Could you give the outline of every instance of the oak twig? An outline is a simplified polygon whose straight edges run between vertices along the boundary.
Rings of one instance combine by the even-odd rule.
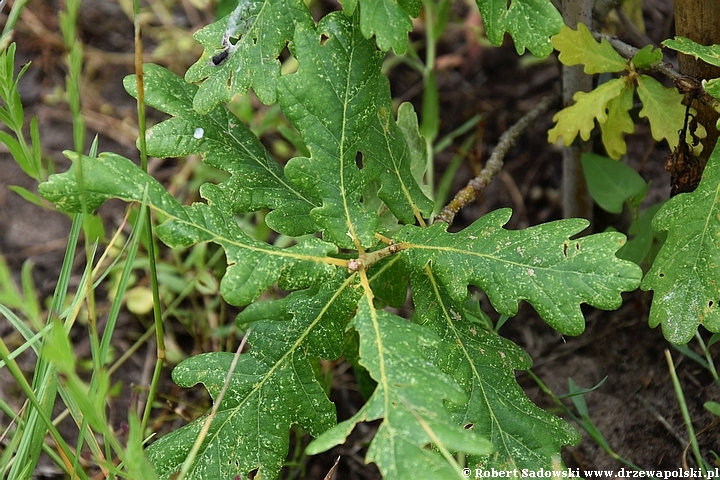
[[[483,169],[478,176],[468,182],[467,186],[460,190],[453,199],[440,213],[435,219],[435,222],[444,222],[451,224],[458,211],[474,201],[495,175],[499,173],[504,163],[504,158],[522,133],[538,118],[545,113],[558,98],[558,94],[552,94],[545,97],[531,110],[500,136],[498,143]]]

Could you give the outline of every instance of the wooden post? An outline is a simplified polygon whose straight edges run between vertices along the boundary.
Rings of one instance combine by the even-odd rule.
[[[564,218],[575,217],[581,217],[592,221],[593,202],[588,189],[582,169],[581,158],[582,153],[589,151],[589,142],[583,142],[578,138],[575,144],[563,148],[563,214]],[[562,66],[562,84],[563,106],[573,105],[573,96],[578,91],[590,91],[592,87],[592,77],[584,73],[582,65],[574,66]],[[578,23],[583,23],[592,29],[592,0],[562,0],[562,13],[564,21],[569,27],[576,29]]]
[[[688,38],[700,44],[707,46],[720,43],[720,3],[716,0],[675,0],[675,25],[676,35]],[[712,109],[699,102],[693,102],[692,106],[698,111],[697,119],[707,130],[707,138],[702,141],[703,151],[699,159],[702,165],[704,166],[718,139],[718,131],[715,125],[718,119],[718,113]],[[708,64],[691,56],[678,53],[679,69],[681,73],[701,79],[710,79],[720,77],[720,68]]]

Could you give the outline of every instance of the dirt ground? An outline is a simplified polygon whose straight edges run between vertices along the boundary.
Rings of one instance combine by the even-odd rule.
[[[720,393],[706,370],[670,347],[658,329],[650,330],[647,323],[651,292],[627,293],[623,307],[612,313],[586,308],[587,330],[577,338],[564,337],[547,327],[528,304],[500,330],[534,358],[534,372],[558,395],[568,392],[568,377],[587,389],[607,377],[603,386],[586,396],[591,419],[618,455],[646,469],[674,469],[695,464],[685,445],[688,437],[664,357],[665,348],[672,353],[702,451],[711,462],[710,449],[720,453],[720,426],[703,408],[704,401],[720,401]],[[465,20],[450,25],[438,48],[439,83],[441,104],[441,136],[452,131],[476,113],[483,114],[482,159],[487,158],[501,134],[559,84],[558,64],[554,56],[540,63],[518,58],[511,43],[496,49],[476,40],[470,33],[479,23],[479,16],[456,1],[452,15]],[[132,71],[133,34],[131,22],[115,1],[97,0],[83,4],[79,32],[87,51],[82,89],[88,144],[97,132],[101,151],[113,151],[134,159],[138,157],[134,144],[137,131],[134,100],[125,94],[120,80]],[[27,117],[38,115],[44,155],[62,172],[69,165],[60,152],[73,147],[69,109],[57,96],[65,78],[64,48],[57,24],[58,4],[52,1],[32,0],[17,28],[18,65],[33,61],[20,86]],[[498,207],[512,207],[515,213],[507,228],[520,228],[560,218],[560,152],[545,140],[555,108],[525,133],[506,159],[505,167],[478,202],[460,212],[453,227],[457,229]],[[29,204],[6,187],[16,184],[35,191],[36,186],[16,165],[5,149],[0,151],[0,251],[18,277],[23,261],[33,261],[35,282],[43,296],[51,295],[59,272],[70,224],[66,216]],[[196,46],[177,40],[211,21],[211,16],[186,0],[164,13],[157,3],[147,30],[146,58],[180,73],[200,55]],[[369,424],[357,430],[346,445],[306,461],[308,478],[322,480],[337,455],[341,455],[337,479],[379,479],[377,469],[363,464],[364,447],[375,426]],[[668,146],[654,143],[645,124],[640,123],[630,141],[629,162],[652,184],[648,203],[669,197],[669,177],[663,169]],[[147,385],[154,347],[150,344],[134,356],[119,378],[126,387],[111,409],[120,420],[132,402],[129,385]],[[563,449],[563,457],[569,468],[618,470],[621,466],[585,434],[581,445]],[[646,0],[643,8],[648,31],[643,35],[656,43],[672,35],[672,4],[667,0]],[[333,394],[340,421],[352,415],[362,403],[352,384],[351,370],[339,364],[334,372],[336,389]],[[421,76],[408,68],[397,65],[390,75],[394,96],[421,106]],[[555,412],[556,407],[525,372],[516,375],[532,401]],[[127,313],[120,319],[128,338],[117,338],[119,349],[127,348],[147,326]],[[452,194],[467,183],[477,166],[469,155],[454,179]],[[627,217],[610,217],[597,211],[595,230],[611,227],[627,229]],[[465,137],[455,140],[454,147],[438,155],[436,177],[440,177]],[[102,211],[105,219],[112,228],[119,224],[123,206],[111,205]],[[165,379],[168,394],[207,401],[201,388],[186,394]],[[16,390],[6,372],[0,370],[0,390],[5,398]],[[620,38],[637,45],[639,32],[626,29],[618,20]],[[178,163],[156,164],[159,176],[169,179]],[[90,354],[81,329],[75,334],[81,358]],[[59,478],[51,465],[42,464],[36,478]],[[2,319],[0,333],[6,339],[12,332]],[[35,359],[26,357],[24,367],[31,369]],[[166,33],[170,24],[179,37]],[[423,38],[417,30],[413,39]],[[719,345],[712,350],[718,358]]]

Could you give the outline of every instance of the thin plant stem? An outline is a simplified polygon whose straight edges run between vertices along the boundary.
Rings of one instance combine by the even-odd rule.
[[[157,356],[152,378],[141,421],[141,431],[145,432],[149,419],[166,354],[164,339],[164,334],[160,301],[152,219],[149,208],[145,216],[150,276],[153,299],[153,316],[155,325],[157,349]],[[135,60],[137,100],[139,143],[142,170],[147,173],[146,121],[145,110],[143,76],[142,54],[143,50],[139,9],[139,0],[133,0],[135,37]]]
[[[707,347],[700,334],[698,330],[695,333],[695,337],[698,342],[699,343],[704,354],[707,362],[707,368],[711,374],[716,383],[720,383],[719,379],[718,374],[708,347]]]
[[[665,348],[664,353],[680,409],[688,432],[689,440],[696,462],[702,473],[703,478],[707,476],[705,467],[694,430],[691,419],[680,383],[676,371],[672,356],[669,350]]]
[[[197,437],[181,468],[176,480],[183,480],[189,471],[193,464],[196,456],[209,431],[211,425],[215,417],[228,388],[241,354],[251,330],[249,328],[245,333],[235,353],[227,374],[222,388],[214,402],[213,407],[210,413],[204,421],[202,428]]]

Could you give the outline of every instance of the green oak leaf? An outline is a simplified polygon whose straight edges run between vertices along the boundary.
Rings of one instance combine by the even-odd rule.
[[[397,124],[404,135],[409,148],[410,156],[410,169],[415,180],[425,192],[425,186],[428,189],[426,193],[431,191],[430,187],[423,184],[424,175],[428,168],[427,159],[427,149],[425,139],[420,135],[419,128],[419,124],[417,115],[412,104],[408,102],[404,102],[398,107],[397,116],[398,117]]]
[[[380,299],[389,305],[396,308],[401,308],[405,303],[408,291],[407,289],[410,276],[410,267],[404,257],[399,255],[393,255],[374,264],[369,271],[369,277],[370,285],[376,299]]]
[[[664,202],[660,202],[640,212],[629,227],[628,232],[629,240],[617,253],[617,257],[632,261],[639,265],[646,260],[649,265],[654,258],[653,252],[653,248],[658,249],[658,245],[661,246],[664,241],[666,236],[666,232],[653,233],[652,220],[657,212],[662,206]]]
[[[647,184],[637,172],[626,164],[606,157],[594,154],[582,154],[582,161],[583,169],[590,193],[599,206],[608,212],[617,214],[621,213],[625,202],[643,192],[647,189]]]
[[[438,451],[452,452],[459,451],[482,456],[491,452],[491,445],[473,432],[454,424],[445,406],[446,399],[456,403],[465,401],[463,393],[449,375],[442,372],[431,362],[427,360],[427,351],[437,346],[438,339],[431,331],[384,311],[375,310],[371,300],[367,295],[360,301],[360,308],[350,325],[360,334],[360,361],[377,383],[376,391],[357,414],[326,432],[307,447],[309,455],[322,452],[344,441],[357,423],[384,419],[369,447],[366,460],[377,464],[386,480],[403,480],[417,476],[420,471],[423,478],[455,478],[461,476],[460,469],[451,456],[445,458]]]
[[[556,143],[561,137],[565,146],[571,145],[579,133],[583,140],[588,140],[595,125],[595,118],[601,125],[608,120],[608,103],[622,94],[626,87],[625,77],[610,80],[588,93],[579,91],[574,96],[575,104],[562,109],[553,116],[553,121],[557,123],[548,133],[548,139],[549,143]]]
[[[498,46],[502,43],[504,34],[508,32],[513,39],[518,54],[524,53],[526,47],[534,56],[545,57],[552,53],[553,49],[550,37],[558,33],[564,24],[561,15],[549,0],[476,0],[483,19],[483,23],[488,38],[492,44]]]
[[[715,98],[720,100],[720,79],[713,79],[711,80],[702,80],[702,84],[707,93]]]
[[[625,242],[625,236],[616,232],[600,233],[573,240],[568,239],[588,227],[587,219],[566,219],[515,231],[503,229],[512,214],[511,209],[502,209],[487,214],[462,231],[454,234],[446,232],[447,224],[440,223],[424,229],[407,225],[395,238],[415,270],[422,269],[430,262],[433,271],[447,287],[454,300],[462,302],[468,295],[467,286],[471,284],[483,289],[496,311],[503,315],[513,316],[517,313],[519,300],[527,300],[551,327],[565,334],[578,336],[584,329],[584,320],[580,307],[581,302],[603,309],[617,309],[622,301],[621,292],[637,289],[643,273],[636,264],[616,258],[615,253]]]
[[[373,244],[378,215],[364,209],[360,201],[366,180],[356,164],[356,155],[366,136],[369,125],[379,108],[378,93],[386,80],[380,72],[382,57],[372,42],[364,38],[356,21],[347,17],[341,12],[334,12],[323,18],[316,29],[301,24],[296,27],[292,51],[300,63],[297,73],[283,76],[277,85],[280,104],[285,114],[301,134],[311,154],[309,158],[297,157],[290,160],[285,167],[285,174],[299,188],[309,196],[322,199],[322,206],[312,210],[311,215],[316,224],[323,230],[324,238],[344,248],[358,249]]]
[[[378,180],[380,187],[377,194],[385,203],[394,215],[403,223],[412,223],[428,216],[433,211],[434,203],[424,195],[411,171],[412,155],[407,139],[393,117],[389,83],[386,79],[381,83],[378,100],[380,105],[367,130],[361,149],[363,153],[364,172],[369,180]],[[419,137],[419,133],[416,129],[413,133]]]
[[[649,121],[653,138],[657,141],[666,140],[671,150],[675,149],[679,140],[679,131],[683,126],[686,112],[686,108],[682,103],[684,97],[674,88],[666,88],[658,81],[646,75],[639,75],[637,79],[637,91],[643,106],[639,113],[639,117],[647,117]]]
[[[656,65],[662,61],[663,55],[661,50],[651,45],[647,45],[636,52],[632,59],[633,65],[637,68],[647,68]]]
[[[351,317],[359,296],[350,286],[350,280],[341,278],[307,292],[296,292],[280,303],[264,302],[254,304],[248,342],[251,346],[248,353],[239,355],[226,393],[218,407],[217,414],[188,474],[188,478],[230,479],[247,476],[254,469],[261,478],[276,478],[287,455],[290,427],[296,423],[315,437],[336,423],[335,408],[315,378],[309,358],[315,354],[332,360],[341,354],[343,345],[342,330]],[[234,354],[218,352],[198,355],[182,362],[173,370],[173,381],[186,388],[202,382],[216,402],[229,373]],[[208,417],[206,415],[154,442],[146,451],[161,479],[169,478],[178,471]],[[277,314],[269,319],[267,313]]]
[[[233,13],[209,25],[195,33],[195,40],[204,47],[204,52],[200,59],[186,71],[185,80],[191,83],[202,82],[194,99],[193,107],[200,113],[209,113],[217,104],[231,100],[237,94],[245,94],[251,85],[261,102],[268,104],[276,102],[276,87],[281,67],[278,57],[293,36],[295,26],[299,24],[307,26],[314,23],[307,7],[302,0],[240,0]],[[223,46],[223,36],[227,31],[230,35],[230,47]],[[212,59],[226,53],[227,57],[216,66]]]
[[[634,132],[634,123],[629,113],[633,106],[634,87],[628,81],[618,96],[610,100],[607,105],[607,117],[605,121],[600,123],[602,141],[609,156],[617,160],[627,153],[627,145],[624,138],[624,134],[629,134]]]
[[[653,227],[656,232],[667,231],[667,238],[641,285],[643,290],[654,290],[649,320],[651,328],[661,324],[664,337],[674,344],[683,344],[692,339],[700,324],[712,332],[720,332],[720,315],[718,307],[720,300],[720,215],[720,148],[716,147],[709,158],[700,183],[694,192],[677,195],[666,202],[653,219]]]
[[[454,378],[466,393],[467,401],[447,405],[457,423],[492,441],[494,450],[490,455],[468,457],[468,466],[481,465],[486,470],[516,468],[537,471],[541,469],[552,470],[560,455],[560,447],[579,443],[581,437],[567,423],[539,408],[529,400],[515,379],[515,370],[528,370],[531,366],[531,360],[525,352],[510,341],[501,337],[495,332],[470,321],[462,305],[453,300],[429,268],[412,275],[412,290],[415,315],[413,320],[435,332],[441,339],[440,344],[426,353],[441,370]]]
[[[596,41],[585,24],[579,23],[576,31],[565,25],[561,28],[560,32],[552,37],[552,44],[560,53],[558,58],[565,65],[569,66],[583,64],[585,73],[591,74],[622,71],[628,68],[627,61],[615,51],[611,44],[604,39],[600,42]]]
[[[327,262],[327,256],[338,252],[335,246],[314,238],[287,249],[281,249],[253,239],[241,230],[231,213],[222,208],[226,201],[218,186],[210,184],[204,185],[203,192],[209,202],[183,207],[168,193],[162,185],[123,156],[103,152],[97,159],[67,151],[65,155],[73,161],[72,168],[63,174],[53,175],[39,187],[40,194],[64,211],[77,212],[82,210],[80,187],[77,182],[77,169],[82,165],[85,194],[88,209],[94,209],[109,198],[119,198],[127,202],[142,202],[145,197],[143,186],[147,189],[147,204],[167,220],[157,228],[158,235],[169,247],[188,246],[198,242],[211,241],[221,245],[225,250],[229,267],[221,283],[221,293],[230,304],[248,305],[275,281],[283,288],[290,290],[304,288],[320,282],[333,274],[336,268]]]
[[[662,42],[662,45],[685,54],[694,56],[697,59],[699,59],[711,65],[720,67],[720,45],[716,45],[704,46],[684,37],[677,36],[673,39],[668,39]]]
[[[352,16],[359,2],[360,18],[360,28],[366,39],[375,35],[377,46],[384,51],[389,51],[391,47],[397,54],[404,54],[407,48],[408,34],[412,29],[411,17],[416,17],[420,14],[421,0],[347,0],[341,2],[346,15]]]
[[[251,131],[224,106],[217,106],[204,116],[193,109],[193,99],[198,89],[166,69],[156,65],[147,64],[143,67],[146,104],[173,117],[153,126],[147,131],[147,147],[149,155],[160,158],[188,156],[194,154],[201,155],[207,164],[230,173],[231,177],[218,186],[227,200],[226,207],[234,213],[252,212],[267,208],[272,210],[265,218],[267,224],[277,232],[292,236],[297,236],[314,232],[318,229],[310,217],[310,210],[319,205],[319,201],[308,197],[291,184],[284,175],[282,166],[275,160]],[[137,97],[135,75],[126,77],[124,82],[127,92]]]

